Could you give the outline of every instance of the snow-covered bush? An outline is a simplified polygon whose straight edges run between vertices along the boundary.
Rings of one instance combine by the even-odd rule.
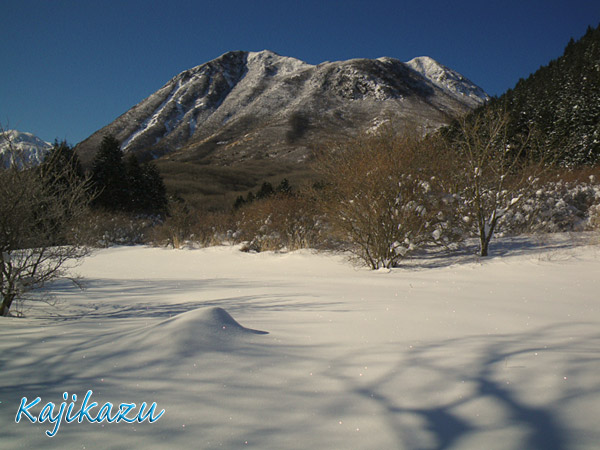
[[[231,239],[231,232],[227,233],[232,227],[232,218],[230,214],[221,212],[196,211],[184,202],[178,201],[171,201],[169,209],[169,214],[164,222],[153,229],[149,241],[153,244],[159,246],[169,246],[174,248],[191,247],[204,247],[220,244]]]
[[[161,222],[160,218],[156,216],[133,215],[124,213],[102,212],[92,212],[76,224],[71,231],[74,238],[92,247],[102,248],[109,247],[113,245],[133,245],[146,243],[152,231],[151,230]]]
[[[294,250],[302,248],[314,248],[320,246],[322,221],[316,209],[315,202],[309,197],[301,195],[287,195],[281,194],[257,201],[243,207],[238,211],[235,236],[238,241],[245,242],[243,250],[247,251]]]
[[[600,230],[600,202],[596,204],[592,206],[591,206],[588,212],[588,225],[590,229],[596,230]]]
[[[394,226],[389,234],[388,240],[393,237],[395,239],[387,249],[387,242],[380,243],[378,267],[391,267],[397,265],[399,261],[415,250],[431,244],[449,246],[459,239],[460,231],[456,229],[449,207],[454,197],[442,195],[439,187],[433,191],[432,186],[436,184],[435,177],[427,181],[418,179],[409,174],[399,174],[398,193],[395,200],[395,204],[387,214],[390,222]]]
[[[428,163],[435,157],[428,142],[411,135],[399,136],[385,132],[378,135],[371,135],[330,148],[317,157],[317,168],[325,181],[325,187],[320,194],[321,204],[333,233],[357,259],[372,268],[393,267],[415,250],[430,243],[450,243],[454,231],[446,197],[442,194],[439,179],[435,175],[435,165]]]
[[[561,181],[549,182],[542,185],[534,192],[522,192],[523,199],[517,207],[507,212],[499,222],[499,232],[506,234],[518,234],[528,232],[545,232],[578,231],[596,227],[598,222],[598,213],[600,209],[600,185],[590,180],[590,182],[567,182]]]

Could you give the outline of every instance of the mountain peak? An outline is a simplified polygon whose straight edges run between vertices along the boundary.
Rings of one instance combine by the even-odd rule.
[[[273,51],[266,49],[265,49],[261,51],[251,51],[247,52],[249,56],[256,57],[262,57],[266,58],[271,57],[280,57],[282,56]]]
[[[410,124],[429,129],[438,127],[448,122],[450,118],[482,104],[487,98],[484,92],[464,77],[429,58],[416,58],[407,64],[393,58],[363,59],[322,63],[316,66],[292,57],[282,56],[270,50],[228,52],[213,60],[180,73],[152,95],[77,146],[84,163],[89,162],[104,135],[111,134],[121,141],[123,150],[157,158],[167,154],[186,160],[201,160],[207,163],[230,164],[259,157],[282,158],[294,163],[303,161],[314,146],[323,141],[351,136],[369,129],[374,121],[388,120],[400,127]]]
[[[447,90],[462,98],[475,104],[480,104],[489,100],[489,97],[483,90],[461,74],[443,65],[432,58],[427,56],[423,56],[414,58],[405,64],[427,79],[435,85],[442,89]]]
[[[42,162],[48,151],[52,148],[52,144],[46,142],[29,132],[22,132],[15,130],[5,130],[0,137],[0,166],[7,167],[16,163],[19,167],[37,165]]]
[[[291,57],[282,56],[270,50],[264,50],[259,52],[248,52],[247,57],[247,62],[249,70],[257,66],[267,68],[268,75],[272,75],[276,74],[281,75],[286,75],[298,71],[313,67],[315,67],[298,59]]]

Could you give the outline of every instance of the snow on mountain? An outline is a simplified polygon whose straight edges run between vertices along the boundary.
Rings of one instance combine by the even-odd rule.
[[[406,63],[410,67],[421,74],[430,81],[442,89],[451,92],[476,106],[489,100],[489,96],[479,87],[457,72],[448,68],[429,57],[424,56],[415,58]]]
[[[34,166],[40,164],[52,146],[49,142],[44,141],[31,133],[14,130],[7,130],[0,134],[0,164],[4,167],[8,167],[12,164],[16,164],[20,167],[27,166]]]
[[[85,161],[91,159],[103,136],[110,133],[121,140],[123,151],[148,154],[155,158],[167,154],[172,158],[210,162],[228,163],[265,156],[290,160],[303,160],[315,144],[338,137],[346,137],[369,129],[374,121],[388,120],[399,126],[409,125],[430,128],[438,127],[448,122],[450,118],[482,104],[488,97],[483,91],[461,75],[428,58],[417,58],[405,64],[394,58],[356,59],[314,65],[265,50],[258,52],[229,52],[216,59],[180,73],[159,90],[80,144],[77,149]]]

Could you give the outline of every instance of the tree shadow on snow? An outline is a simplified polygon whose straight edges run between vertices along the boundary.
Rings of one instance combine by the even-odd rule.
[[[450,449],[473,434],[499,431],[514,426],[527,430],[523,441],[517,447],[532,450],[562,450],[570,448],[581,437],[578,432],[562,421],[560,412],[569,407],[569,402],[600,394],[600,381],[592,384],[578,383],[580,377],[586,376],[588,380],[593,379],[600,362],[600,333],[584,335],[570,332],[582,326],[594,329],[594,324],[571,324],[543,328],[532,332],[512,335],[475,336],[416,346],[402,354],[398,365],[384,375],[371,382],[357,383],[356,378],[342,375],[345,367],[357,366],[351,362],[355,355],[347,355],[330,364],[336,369],[325,374],[343,382],[349,394],[376,405],[397,437],[398,442],[415,449]],[[560,356],[566,370],[564,379],[570,379],[569,386],[561,387],[559,397],[546,403],[527,401],[512,383],[502,380],[507,371],[527,368],[520,365],[511,365],[508,361],[528,358],[533,354]],[[472,407],[482,400],[499,408],[505,413],[494,425],[477,423],[476,419],[464,409]],[[407,421],[409,417],[418,418],[422,424],[422,430],[436,441],[433,445],[415,431],[414,420],[409,427]],[[470,351],[472,363],[452,363],[452,355]],[[518,385],[536,386],[537,379],[519,379]],[[468,388],[460,395],[452,395],[451,390],[465,383]],[[543,371],[560,369],[543,366],[537,370],[536,375],[543,375]],[[422,381],[415,387],[415,371],[423,376]],[[458,397],[451,400],[435,401],[436,395],[444,397]],[[415,399],[425,399],[426,405],[415,406]],[[348,403],[337,408],[351,407]],[[434,382],[426,381],[429,376]],[[561,373],[556,375],[562,381]],[[372,349],[376,354],[380,349]]]
[[[151,319],[166,319],[198,308],[223,307],[229,312],[258,310],[283,311],[293,305],[295,310],[302,309],[308,310],[326,308],[337,311],[343,310],[343,302],[331,302],[315,301],[314,295],[301,293],[278,295],[275,289],[289,284],[270,282],[268,286],[226,278],[216,279],[168,280],[145,280],[87,279],[82,283],[84,290],[80,290],[67,280],[59,280],[47,288],[62,301],[55,305],[38,307],[43,309],[35,313],[35,319],[55,321],[122,319],[146,318]],[[227,292],[257,289],[261,294],[220,297],[219,292],[220,288]],[[177,298],[186,298],[182,301],[173,301]],[[68,308],[60,307],[68,303]],[[155,299],[165,298],[164,302]]]
[[[541,258],[545,256],[549,258],[555,255],[569,250],[578,245],[584,245],[588,242],[584,236],[554,235],[550,234],[546,235],[541,234],[532,236],[522,236],[494,238],[490,244],[489,256],[483,258],[478,254],[479,246],[477,242],[471,239],[457,248],[449,249],[438,247],[431,247],[418,251],[409,259],[402,263],[402,267],[412,269],[442,268],[458,264],[466,264],[477,262],[489,261],[499,258],[518,256],[537,256]]]

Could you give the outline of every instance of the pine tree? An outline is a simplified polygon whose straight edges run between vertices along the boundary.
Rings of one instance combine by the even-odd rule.
[[[247,203],[246,202],[246,201],[242,195],[241,195],[236,198],[236,199],[233,206],[234,210],[236,210],[240,208]]]
[[[263,182],[260,189],[259,190],[256,195],[257,200],[258,199],[262,199],[267,198],[275,193],[275,191],[271,183],[267,182]]]
[[[141,205],[141,211],[152,214],[165,215],[168,209],[168,200],[165,186],[162,178],[155,164],[151,162],[148,162],[141,166],[141,170],[142,180],[140,184],[143,188],[144,193],[140,193],[142,198]]]
[[[53,147],[47,155],[40,166],[40,170],[43,172],[44,176],[55,189],[68,189],[72,187],[73,183],[81,183],[85,177],[83,169],[78,156],[71,146],[68,145],[66,141],[59,142],[55,141]]]
[[[84,172],[78,156],[71,146],[65,141],[60,142],[56,141],[41,165],[56,172],[62,171],[62,168],[67,167],[79,177],[83,178]]]
[[[93,202],[93,206],[113,211],[126,210],[129,202],[127,184],[127,178],[125,166],[123,162],[123,153],[120,148],[120,144],[113,136],[109,135],[103,138],[99,149],[94,159],[92,168],[91,179],[96,192],[96,196]]]
[[[285,195],[291,195],[292,193],[292,188],[287,178],[284,178],[280,183],[276,189],[276,192]]]
[[[137,158],[133,153],[125,157],[120,148],[119,142],[112,136],[105,136],[93,162],[92,175],[92,181],[95,187],[97,195],[93,206],[112,211],[121,211],[137,213],[165,215],[168,208],[168,202],[165,185],[155,165],[151,162],[140,164]]]
[[[125,181],[127,186],[128,197],[127,210],[134,212],[140,212],[145,210],[147,206],[145,197],[146,195],[146,189],[143,170],[139,163],[138,158],[133,154],[129,154],[125,159],[124,164],[126,175]]]

